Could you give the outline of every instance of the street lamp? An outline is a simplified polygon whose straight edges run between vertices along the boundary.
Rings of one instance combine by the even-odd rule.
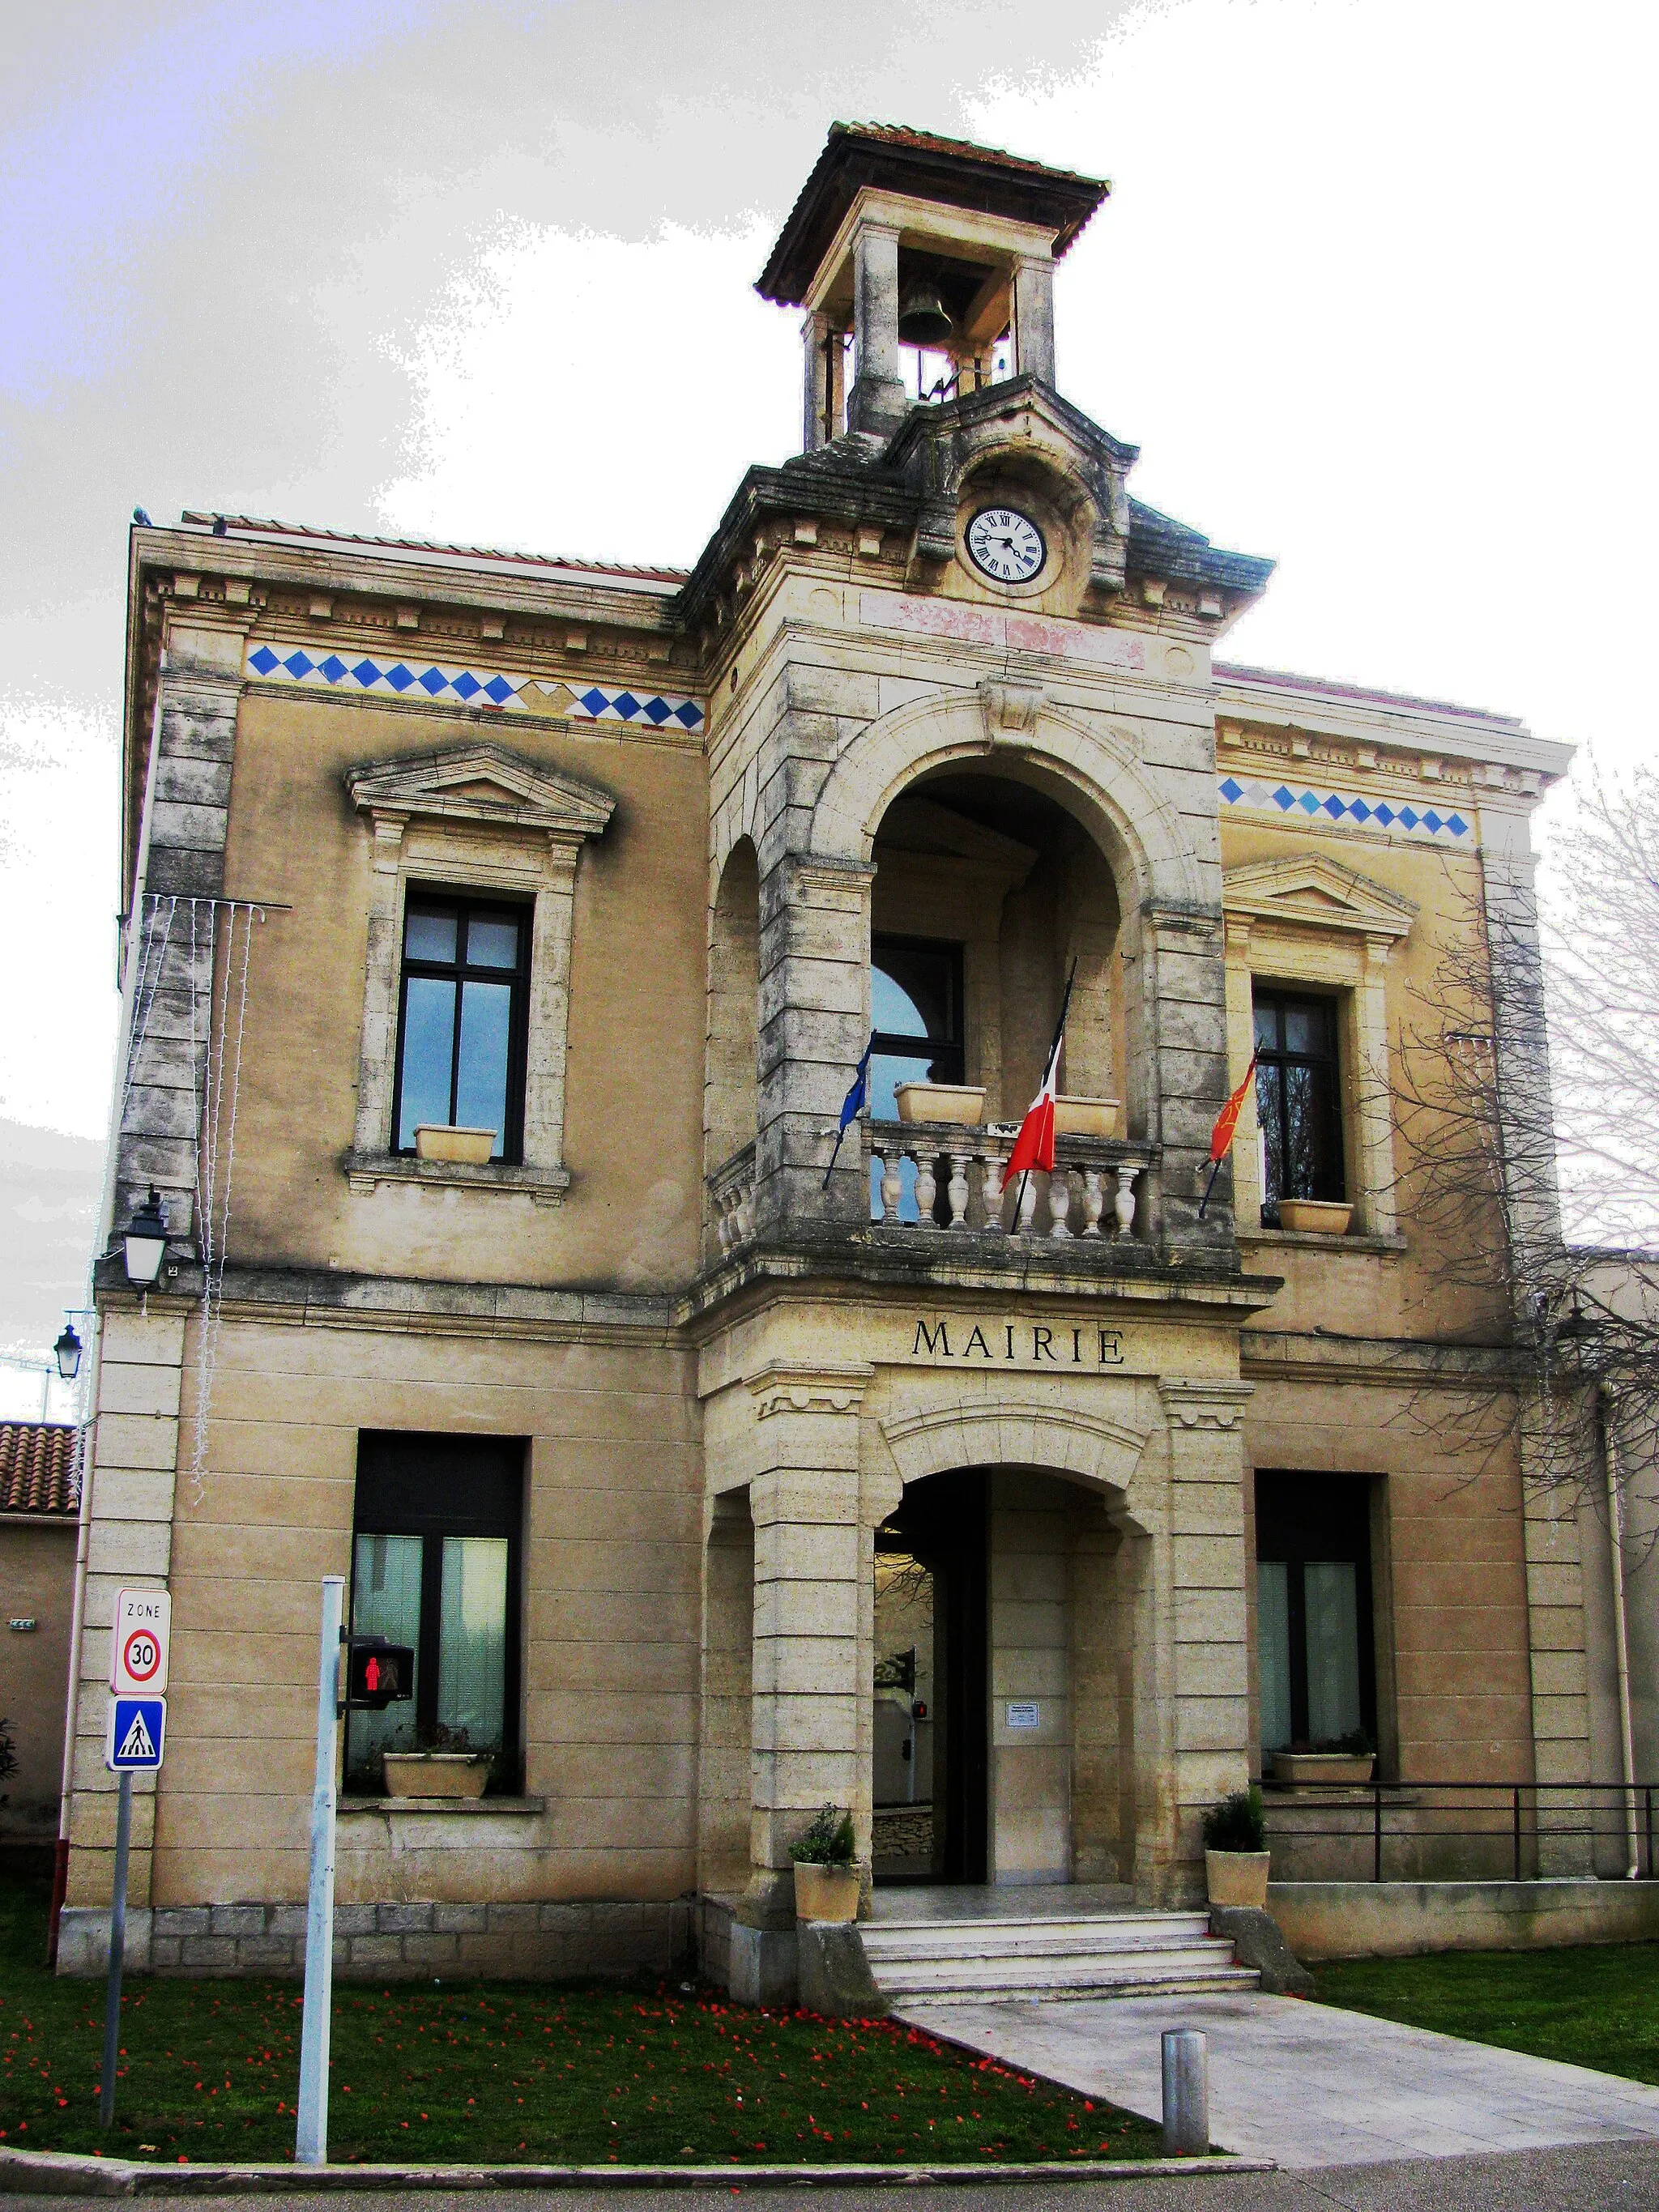
[[[71,1321],[66,1321],[65,1327],[53,1346],[59,1376],[66,1382],[73,1382],[77,1376],[83,1346]]]
[[[144,1205],[135,1212],[125,1233],[125,1266],[129,1282],[134,1287],[147,1291],[158,1279],[166,1249],[167,1223],[158,1192],[152,1185]]]

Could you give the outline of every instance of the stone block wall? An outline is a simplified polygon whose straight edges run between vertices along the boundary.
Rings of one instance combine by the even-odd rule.
[[[695,1951],[691,1903],[682,1899],[665,1902],[562,1901],[486,1904],[383,1903],[338,1905],[335,1911],[334,1971],[343,1980],[460,1978],[562,1979],[683,1971]],[[304,1905],[252,1904],[164,1907],[129,1912],[125,1971],[194,1977],[264,1974],[287,1978],[303,1975],[307,1913]],[[106,1909],[66,1908],[59,1933],[59,1972],[71,1976],[98,1976],[107,1972],[110,1915]]]

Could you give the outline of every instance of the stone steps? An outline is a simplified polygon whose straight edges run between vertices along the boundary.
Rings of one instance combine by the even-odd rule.
[[[1257,1972],[1236,1965],[1231,1942],[1209,1936],[1207,1916],[1201,1912],[1124,1912],[1081,1916],[948,1919],[884,1917],[860,1927],[866,1954],[878,1989],[890,2000],[938,2002],[1154,1996],[1248,1990],[1259,1986]]]

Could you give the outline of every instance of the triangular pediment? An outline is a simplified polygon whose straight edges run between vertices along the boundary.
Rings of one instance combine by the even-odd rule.
[[[1224,908],[1227,916],[1401,938],[1410,932],[1417,910],[1414,905],[1369,878],[1320,854],[1248,865],[1227,871],[1224,878]]]
[[[601,835],[615,808],[610,793],[565,774],[538,766],[496,744],[479,743],[441,752],[348,770],[343,780],[355,805],[364,812],[488,823],[584,837]]]

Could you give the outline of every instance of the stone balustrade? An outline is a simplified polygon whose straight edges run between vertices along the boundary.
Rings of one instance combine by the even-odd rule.
[[[755,1147],[752,1140],[732,1156],[707,1179],[709,1227],[721,1258],[751,1239],[754,1232]]]
[[[1153,1148],[1115,1139],[1061,1137],[1056,1140],[1056,1167],[1051,1175],[1038,1169],[1002,1190],[1003,1174],[1018,1133],[1017,1123],[969,1128],[949,1124],[877,1122],[866,1125],[866,1158],[872,1164],[871,1219],[883,1227],[979,1231],[984,1233],[1107,1240],[1133,1237],[1137,1229],[1137,1181],[1153,1163]],[[903,1219],[904,1161],[914,1164],[916,1220]]]

